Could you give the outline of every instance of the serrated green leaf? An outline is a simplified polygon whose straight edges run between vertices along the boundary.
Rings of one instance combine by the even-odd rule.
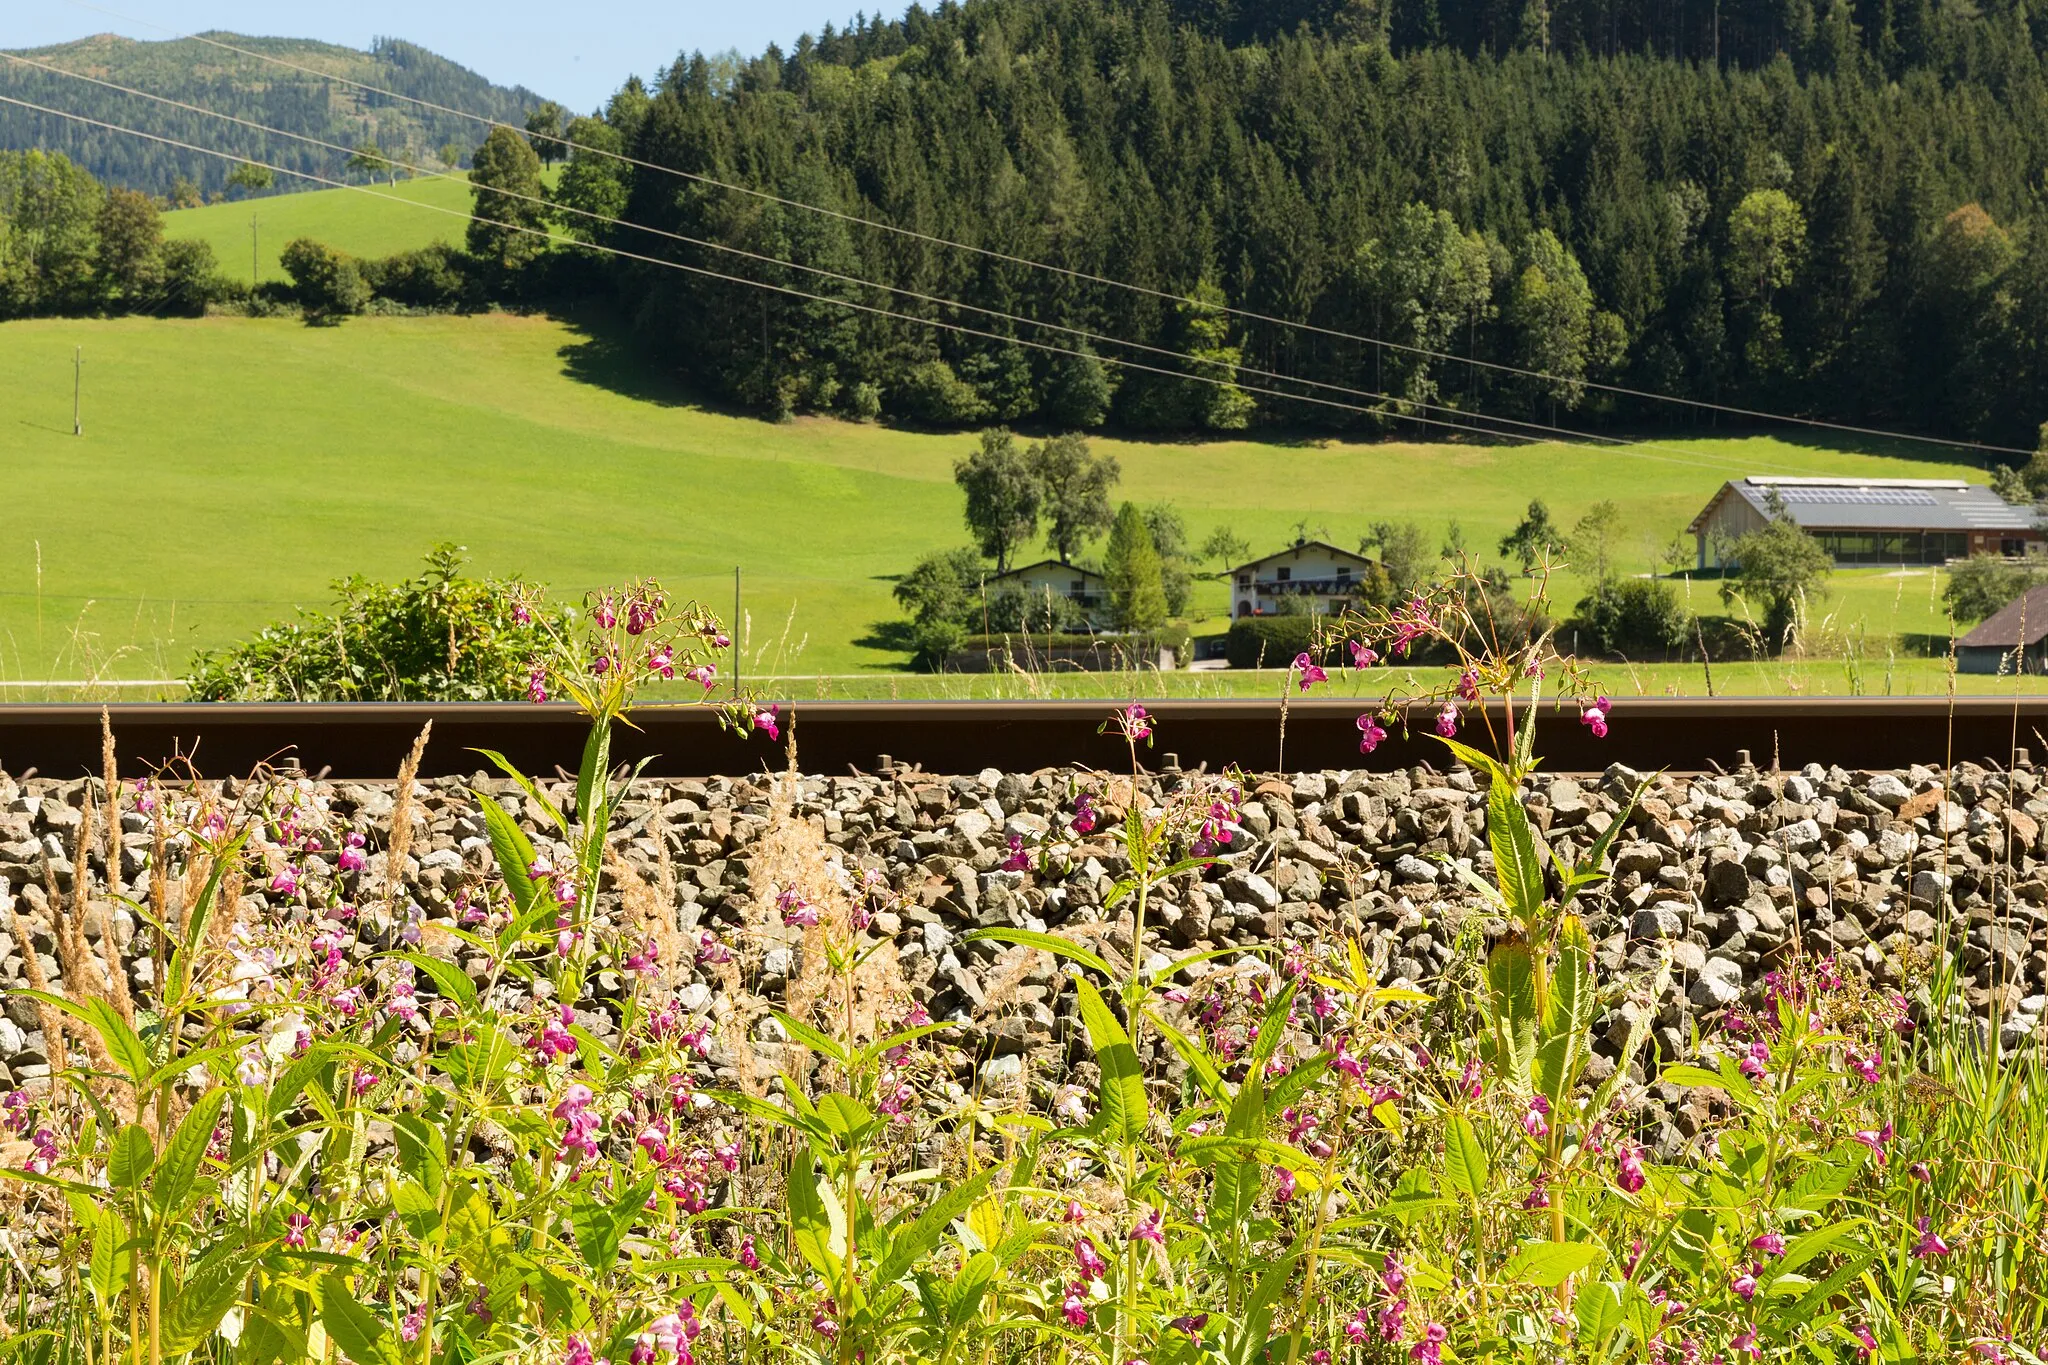
[[[1071,940],[1047,933],[1000,927],[973,930],[962,936],[964,941],[990,941],[1007,943],[1043,950],[1073,961],[1108,978],[1116,976],[1108,964],[1097,954]]]
[[[1487,801],[1487,830],[1500,892],[1512,915],[1526,927],[1541,923],[1545,908],[1545,889],[1532,826],[1517,789],[1498,779],[1490,786]]]
[[[814,1027],[779,1009],[770,1011],[791,1038],[814,1051],[820,1052],[829,1058],[843,1065],[847,1062],[846,1052],[838,1042]]]
[[[316,1291],[321,1325],[338,1348],[358,1365],[394,1365],[393,1354],[389,1347],[389,1328],[356,1299],[340,1273],[329,1271],[319,1278]]]
[[[1458,1114],[1451,1117],[1445,1131],[1445,1181],[1448,1187],[1465,1198],[1477,1202],[1490,1185],[1490,1161],[1473,1125],[1465,1115]]]
[[[1605,1259],[1605,1252],[1594,1244],[1569,1242],[1532,1242],[1521,1245],[1503,1264],[1501,1274],[1508,1281],[1543,1288],[1554,1287],[1573,1275]]]
[[[131,1123],[122,1127],[115,1135],[108,1158],[107,1177],[113,1188],[134,1189],[142,1186],[155,1162],[154,1145],[147,1130],[140,1125]]]
[[[479,1000],[474,982],[456,964],[415,951],[400,951],[389,955],[407,962],[428,976],[441,998],[456,1003],[466,1011],[474,1011]]]
[[[890,1284],[902,1279],[918,1261],[930,1254],[947,1228],[976,1204],[996,1173],[996,1168],[990,1167],[951,1189],[924,1209],[913,1222],[892,1231],[888,1252],[874,1273],[875,1284]]]
[[[1097,1057],[1101,1078],[1098,1090],[1098,1111],[1095,1122],[1101,1135],[1113,1142],[1134,1144],[1142,1140],[1148,1123],[1149,1109],[1141,1071],[1132,1042],[1097,990],[1085,980],[1074,980],[1083,1022]]]
[[[221,1248],[192,1266],[164,1299],[160,1346],[164,1355],[173,1356],[192,1352],[213,1336],[227,1314],[237,1303],[257,1258],[239,1248]]]
[[[201,1097],[180,1123],[157,1167],[151,1189],[151,1200],[164,1220],[174,1220],[184,1213],[196,1187],[200,1169],[229,1096],[226,1088],[216,1088]]]

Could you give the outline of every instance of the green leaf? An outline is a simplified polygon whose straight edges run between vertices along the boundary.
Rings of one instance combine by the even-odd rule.
[[[791,1038],[845,1066],[848,1060],[845,1050],[839,1043],[822,1032],[785,1011],[777,1009],[770,1011]]]
[[[125,1223],[112,1208],[102,1208],[95,1212],[92,1225],[92,1243],[89,1264],[89,1280],[93,1293],[104,1310],[110,1312],[121,1294],[125,1291],[132,1267],[133,1250],[130,1245]]]
[[[107,1177],[113,1187],[123,1189],[137,1189],[145,1182],[155,1161],[154,1145],[147,1130],[140,1125],[130,1123],[116,1133],[108,1158]]]
[[[439,1128],[417,1114],[397,1113],[389,1117],[399,1155],[401,1170],[415,1178],[437,1207],[444,1184],[449,1163],[444,1138]]]
[[[1207,1098],[1220,1104],[1230,1099],[1228,1087],[1208,1050],[1148,1008],[1147,1017],[1189,1068],[1189,1072]]]
[[[1830,1224],[1806,1233],[1794,1239],[1786,1248],[1785,1255],[1768,1268],[1778,1274],[1788,1274],[1857,1232],[1865,1224],[1863,1219],[1849,1219]]]
[[[141,1086],[152,1070],[148,1048],[107,1001],[95,998],[80,1002],[52,992],[23,989],[9,993],[51,1007],[93,1028],[102,1040],[111,1058],[122,1070],[133,1085]]]
[[[621,1243],[634,1222],[642,1213],[656,1182],[648,1178],[626,1190],[618,1200],[609,1205],[587,1196],[571,1208],[571,1223],[579,1251],[586,1265],[595,1273],[603,1275],[616,1266]]]
[[[157,1169],[151,1190],[151,1199],[161,1217],[168,1221],[178,1219],[185,1211],[229,1093],[225,1087],[206,1092],[185,1116],[172,1138]]]
[[[818,1118],[825,1126],[844,1146],[851,1147],[861,1143],[872,1131],[877,1123],[876,1116],[856,1099],[843,1093],[831,1092],[821,1097],[816,1107]]]
[[[1602,1347],[1622,1322],[1624,1313],[1623,1295],[1624,1285],[1611,1282],[1595,1282],[1580,1288],[1574,1303],[1579,1341],[1584,1345]]]
[[[461,1006],[467,1013],[476,1010],[478,997],[475,985],[468,975],[453,963],[414,951],[400,951],[388,955],[404,960],[429,977],[441,998]]]
[[[1263,1171],[1256,1159],[1219,1160],[1213,1172],[1208,1226],[1235,1232],[1252,1213],[1260,1193]],[[1233,1099],[1226,1123],[1226,1137],[1254,1143],[1264,1139],[1267,1121],[1262,1080],[1263,1066],[1253,1066]]]
[[[1498,779],[1490,786],[1487,800],[1489,840],[1500,890],[1511,914],[1529,928],[1541,922],[1545,907],[1544,882],[1529,816],[1516,788]]]
[[[1476,1203],[1483,1195],[1490,1183],[1490,1161],[1469,1118],[1459,1114],[1451,1117],[1445,1132],[1445,1182],[1452,1190]]]
[[[487,834],[498,870],[513,899],[516,917],[524,917],[533,910],[541,894],[530,872],[537,855],[526,833],[495,798],[485,793],[475,791],[474,797],[484,816]]]
[[[215,1332],[230,1309],[237,1303],[257,1258],[240,1247],[220,1247],[193,1266],[165,1297],[161,1331],[161,1351],[168,1356],[186,1354],[204,1344]]]
[[[1672,1064],[1661,1073],[1658,1082],[1688,1087],[1710,1087],[1718,1089],[1726,1089],[1726,1081],[1721,1074],[1691,1064]]]
[[[1298,1254],[1293,1247],[1287,1253],[1275,1258],[1268,1266],[1244,1307],[1239,1331],[1224,1342],[1224,1359],[1232,1365],[1254,1365],[1265,1349],[1274,1309],[1294,1276]]]
[[[1099,1110],[1095,1121],[1099,1134],[1114,1142],[1134,1145],[1142,1139],[1147,1126],[1149,1109],[1142,1074],[1132,1042],[1097,990],[1087,980],[1074,980],[1083,1022],[1096,1054],[1101,1077],[1098,1093]]]
[[[874,1284],[890,1284],[902,1279],[918,1261],[930,1254],[947,1228],[978,1201],[998,1170],[990,1166],[962,1184],[955,1186],[924,1209],[914,1221],[893,1233],[887,1254],[874,1271]]]
[[[321,1325],[337,1347],[359,1365],[395,1365],[395,1353],[390,1350],[388,1326],[357,1301],[339,1273],[330,1271],[322,1275],[317,1284],[317,1296]]]
[[[1827,1204],[1841,1197],[1854,1182],[1858,1171],[1856,1166],[1843,1161],[1830,1161],[1810,1165],[1779,1196],[1776,1207],[1782,1216],[1789,1218],[1815,1215]]]
[[[1562,901],[1566,907],[1574,900],[1582,887],[1605,878],[1608,852],[1651,783],[1652,778],[1643,778],[1616,814],[1606,830],[1599,834],[1575,868],[1591,874],[1585,881],[1567,879]]]
[[[1527,942],[1513,939],[1498,944],[1488,956],[1489,1021],[1495,1052],[1495,1066],[1517,1079],[1529,1077],[1535,1057],[1538,1017],[1533,954]]]
[[[1502,1277],[1512,1282],[1543,1288],[1555,1287],[1571,1276],[1605,1259],[1605,1252],[1594,1244],[1569,1242],[1533,1242],[1524,1244],[1511,1254],[1502,1267]]]
[[[1441,742],[1458,758],[1476,771],[1486,774],[1490,784],[1509,782],[1507,773],[1500,763],[1490,756],[1460,741],[1439,737]]]
[[[1530,694],[1513,748],[1513,767],[1516,774],[1525,774],[1533,770],[1536,765],[1533,742],[1543,685],[1542,674],[1538,671],[1529,676]],[[1534,654],[1540,655],[1552,632],[1546,631],[1531,649]]]
[[[511,763],[501,752],[481,747],[472,750],[488,759],[517,783],[522,789],[543,811],[560,831],[567,833],[567,822],[558,806],[542,792],[537,783]]]
[[[799,1149],[792,1169],[787,1191],[792,1238],[800,1255],[830,1284],[837,1281],[839,1263],[830,1246],[831,1222],[817,1188],[817,1175],[810,1150],[806,1147]]]
[[[1051,934],[1011,928],[996,927],[973,930],[962,936],[964,942],[983,940],[1008,943],[1039,949],[1070,959],[1108,978],[1116,975],[1099,955],[1070,940]]]

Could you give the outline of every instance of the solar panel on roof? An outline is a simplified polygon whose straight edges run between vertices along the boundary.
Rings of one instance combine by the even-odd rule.
[[[1788,504],[1935,506],[1939,501],[1930,493],[1918,489],[1874,488],[1811,487],[1791,486],[1778,489],[1780,496]]]

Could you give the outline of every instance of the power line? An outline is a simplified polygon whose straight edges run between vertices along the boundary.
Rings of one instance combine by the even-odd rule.
[[[558,238],[545,230],[383,193],[370,186],[355,185],[310,172],[264,162],[0,94],[3,103],[227,161],[245,162],[313,182],[553,241],[603,254],[878,316],[1061,355],[1080,356],[1085,353],[1024,338],[1010,337],[960,324],[906,314],[847,299],[835,298],[597,243]],[[1381,415],[1374,409],[1326,398],[1291,393],[1166,369],[1116,357],[1095,357],[1104,363],[1135,371],[1367,415]],[[1566,445],[1611,454],[1611,450],[1581,442],[1550,439],[1401,413],[1401,420],[1478,435],[1538,444]]]
[[[757,262],[796,270],[841,283],[879,290],[922,303],[974,313],[1018,325],[1037,327],[1101,344],[1124,347],[1187,364],[1189,358],[1171,349],[890,285],[653,226],[600,214],[523,192],[492,187],[489,192],[611,226],[625,228]],[[1235,365],[1234,372],[1380,402],[1466,416],[1497,424],[1628,448],[1627,453],[1640,458],[1657,458],[1643,452],[1661,450],[1690,459],[1668,461],[1713,469],[1737,466],[1755,470],[1748,462],[1655,442],[1632,442],[1624,438],[1494,414],[1294,376],[1253,366]],[[292,139],[339,153],[353,154],[353,148],[55,66],[16,54],[0,52],[0,57],[53,74],[227,122],[258,132]],[[391,158],[388,164],[420,176],[469,182],[467,177]],[[1383,412],[1387,417],[1405,417],[1397,408]]]
[[[1283,318],[1225,304],[1210,304],[1179,294],[953,240],[688,171],[522,129],[491,118],[311,68],[199,34],[187,34],[80,0],[67,0],[75,6],[224,50],[368,93],[397,100],[652,171],[851,223],[995,260],[1171,302],[1207,308],[1243,319],[1554,384],[1575,384],[1600,391],[1695,409],[1860,435],[1991,453],[2033,456],[2032,450],[1866,427],[1700,400],[1593,380],[1578,379]]]

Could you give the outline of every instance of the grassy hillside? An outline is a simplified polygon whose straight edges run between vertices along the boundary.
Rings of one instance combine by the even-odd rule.
[[[482,139],[484,129],[473,120],[406,103],[369,96],[334,79],[356,82],[515,124],[542,100],[524,87],[506,88],[425,49],[394,39],[378,39],[370,51],[308,40],[211,32],[198,38],[142,41],[104,34],[20,53],[38,62],[349,147],[367,139],[417,165],[433,161],[446,144],[465,157]],[[0,93],[164,136],[339,179],[345,155],[14,63],[0,64]],[[107,182],[165,195],[181,176],[206,191],[221,189],[233,163],[10,106],[0,106],[0,149],[38,148],[65,153]],[[281,177],[281,189],[301,184]]]
[[[422,211],[422,204],[467,215],[472,205],[471,191],[466,179],[427,177],[374,186],[375,195],[344,187],[269,196],[169,212],[163,218],[167,238],[198,238],[210,244],[223,271],[235,279],[248,280],[252,272],[252,217],[256,222],[254,246],[261,255],[257,280],[285,278],[278,259],[284,246],[295,237],[310,236],[357,256],[380,257],[441,242],[460,243],[467,221],[450,213]]]
[[[0,328],[0,371],[15,379],[0,451],[9,493],[0,548],[0,679],[77,678],[108,664],[118,677],[166,677],[182,672],[194,648],[221,645],[299,604],[319,605],[337,575],[405,575],[437,539],[467,544],[481,569],[523,573],[565,592],[644,572],[729,608],[734,566],[744,569],[750,673],[871,674],[902,662],[869,638],[874,624],[896,619],[890,578],[925,552],[965,541],[950,465],[971,440],[812,419],[776,426],[704,409],[649,375],[619,366],[603,336],[553,319],[499,316],[355,320],[334,328],[242,319],[15,322]],[[1101,443],[1123,463],[1123,496],[1177,503],[1196,542],[1225,522],[1262,549],[1283,543],[1299,522],[1348,545],[1376,518],[1413,516],[1438,533],[1455,517],[1472,545],[1491,546],[1538,496],[1567,524],[1598,498],[1616,500],[1627,520],[1621,558],[1643,568],[1727,476],[1745,473],[1959,475],[1959,465],[1813,448],[1767,439],[1674,439],[1623,449],[1263,442]],[[1877,691],[1890,637],[1944,632],[1931,571],[1840,573],[1828,608],[1845,632],[1864,632],[1866,685]],[[1796,677],[1766,669],[1741,690],[1846,690],[1843,664],[1828,659]],[[70,436],[72,346],[85,354],[84,438]],[[1702,690],[1691,669],[1639,674],[1646,690]],[[1939,690],[1938,669],[1902,665],[1898,690]],[[1203,582],[1197,609],[1221,616],[1223,585]],[[1697,584],[1695,604],[1713,606],[1712,585]],[[1556,594],[1568,607],[1579,587],[1567,578]]]

